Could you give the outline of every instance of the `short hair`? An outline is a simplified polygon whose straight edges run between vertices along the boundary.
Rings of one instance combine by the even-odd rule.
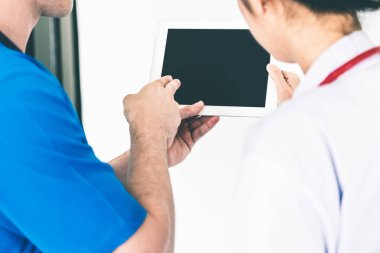
[[[346,14],[350,14],[362,11],[367,11],[376,10],[380,8],[380,0],[293,0],[307,7],[313,11],[317,13],[333,13]]]

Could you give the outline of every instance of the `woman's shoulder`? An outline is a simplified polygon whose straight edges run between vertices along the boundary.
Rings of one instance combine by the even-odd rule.
[[[259,151],[261,153],[274,154],[278,148],[278,152],[282,152],[283,150],[302,149],[310,144],[311,139],[322,141],[324,129],[323,120],[320,114],[318,107],[315,107],[314,100],[307,96],[304,98],[298,98],[289,101],[280,106],[277,110],[250,129],[246,144],[246,151],[251,150]]]

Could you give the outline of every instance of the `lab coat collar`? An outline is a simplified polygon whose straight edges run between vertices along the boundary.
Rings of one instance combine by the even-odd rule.
[[[296,97],[307,93],[318,87],[328,75],[338,68],[358,55],[370,49],[374,46],[366,34],[362,31],[356,31],[344,37],[336,42],[331,46],[313,63],[311,67],[306,74],[304,79],[300,85],[296,90],[293,97]]]

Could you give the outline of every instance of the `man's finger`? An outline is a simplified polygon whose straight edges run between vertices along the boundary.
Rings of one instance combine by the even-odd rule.
[[[163,87],[167,86],[168,83],[172,81],[173,81],[173,77],[169,75],[167,76],[165,76],[155,81],[158,83]]]
[[[220,118],[218,117],[204,117],[205,121],[197,121],[200,122],[204,123],[195,128],[193,132],[191,133],[192,135],[193,142],[195,143],[204,136],[211,130],[213,129],[220,120]]]
[[[179,88],[180,88],[181,84],[180,80],[176,79],[168,83],[165,87],[165,89],[169,90],[173,95],[174,95]]]
[[[199,113],[203,110],[204,106],[204,105],[203,101],[200,101],[190,106],[187,106],[181,109],[180,112],[181,120],[186,119],[199,115]]]
[[[194,131],[198,128],[205,124],[211,120],[212,121],[216,121],[216,123],[221,119],[217,116],[202,116],[193,121],[189,126],[189,130],[193,132]]]
[[[209,119],[213,117],[211,116],[202,116],[200,117],[199,117],[195,119],[190,123],[189,123],[188,127],[191,132],[192,132],[197,128],[198,128],[202,125],[203,125],[209,120],[211,120]]]
[[[172,147],[175,140],[174,136],[173,138],[172,136],[169,140],[168,138],[167,145],[168,147]]]

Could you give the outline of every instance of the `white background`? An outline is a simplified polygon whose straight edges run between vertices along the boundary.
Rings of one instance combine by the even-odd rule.
[[[89,142],[94,148],[96,153],[102,160],[107,161],[128,149],[130,145],[128,127],[122,112],[122,99],[126,94],[136,92],[149,80],[157,27],[160,21],[243,21],[235,0],[147,0],[141,1],[109,0],[107,1],[78,1],[82,96],[84,125]],[[224,239],[227,210],[229,209],[234,187],[234,176],[239,166],[241,152],[246,134],[250,127],[256,123],[257,119],[237,118],[223,118],[216,129],[200,142],[186,161],[178,167],[171,169],[177,216],[176,253],[199,253],[224,252]],[[366,28],[375,42],[380,43],[380,33],[376,32],[380,24],[380,14],[373,14],[365,19]]]

